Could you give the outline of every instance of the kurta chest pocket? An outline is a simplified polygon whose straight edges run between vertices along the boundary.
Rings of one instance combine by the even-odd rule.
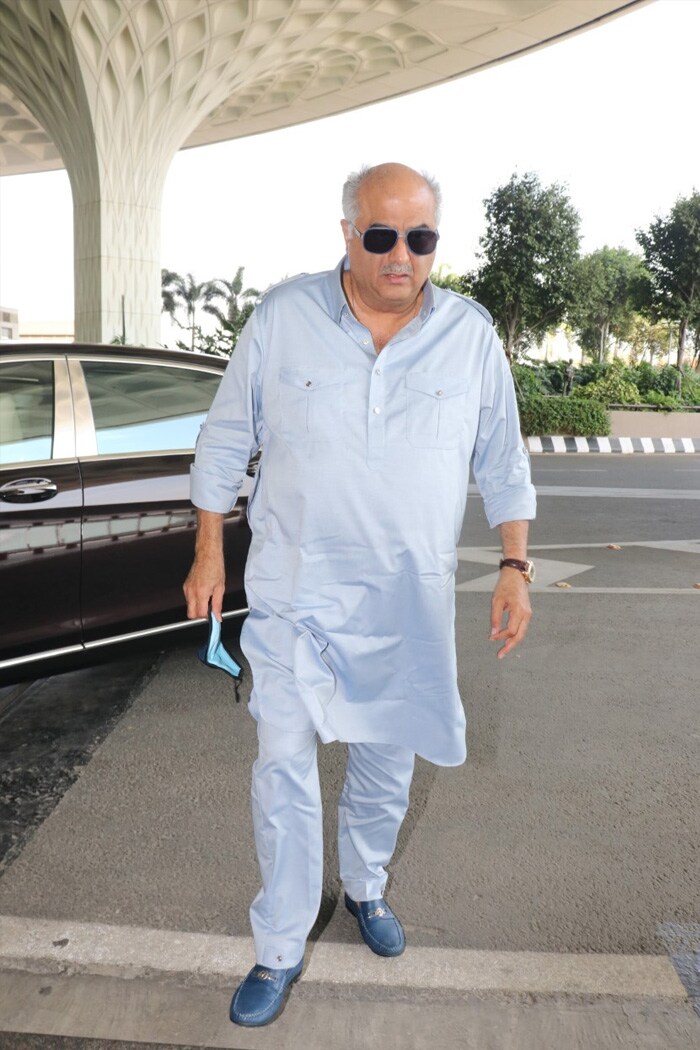
[[[462,377],[452,377],[427,373],[411,372],[406,377],[407,409],[407,437],[410,445],[422,448],[456,448],[466,427],[468,381]]]
[[[284,368],[279,371],[278,427],[281,434],[286,439],[309,439],[329,441],[338,441],[342,435],[344,376],[343,370],[311,368],[307,370]]]

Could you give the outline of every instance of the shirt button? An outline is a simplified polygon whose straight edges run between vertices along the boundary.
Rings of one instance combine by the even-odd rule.
[[[378,416],[381,412],[381,408],[377,406],[376,405],[373,409],[373,413]]]
[[[375,374],[377,375],[381,375],[381,368],[377,367],[375,370]]]
[[[362,345],[365,346],[369,345],[369,341],[368,339],[364,339],[362,342]]]
[[[438,389],[436,392],[436,396],[440,397],[441,396],[443,395],[443,391],[442,389]]]
[[[312,384],[313,383],[309,380],[308,379],[305,383],[305,385],[307,388],[311,386]]]

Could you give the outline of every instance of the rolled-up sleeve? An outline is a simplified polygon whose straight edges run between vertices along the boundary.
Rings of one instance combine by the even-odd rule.
[[[200,509],[227,514],[235,503],[251,457],[260,448],[262,427],[261,416],[261,389],[262,351],[260,334],[256,311],[249,320],[239,339],[197,441],[194,463],[190,472],[190,497],[193,504]]]
[[[486,517],[491,528],[508,521],[532,519],[536,516],[536,493],[530,479],[530,461],[521,436],[518,412],[513,382],[506,357],[494,332],[489,346],[483,373],[478,431],[472,459],[474,476],[483,500]]]

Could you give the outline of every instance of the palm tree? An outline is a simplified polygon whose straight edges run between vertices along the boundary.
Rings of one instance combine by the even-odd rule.
[[[197,306],[202,303],[202,309],[211,313],[212,300],[224,297],[224,293],[217,287],[218,282],[212,281],[197,283],[189,272],[184,278],[176,272],[163,269],[161,273],[162,281],[162,309],[181,327],[189,329],[191,334],[191,351],[195,353],[196,322],[195,324]],[[183,326],[176,317],[176,312],[179,307],[184,308],[187,321]]]
[[[230,281],[219,279],[209,282],[219,290],[215,297],[225,300],[225,311],[211,301],[207,302],[203,307],[205,311],[216,317],[220,324],[227,322],[232,329],[237,331],[241,325],[243,314],[246,318],[252,311],[252,307],[260,295],[259,290],[251,287],[243,290],[243,280],[244,266],[237,268],[234,278]]]

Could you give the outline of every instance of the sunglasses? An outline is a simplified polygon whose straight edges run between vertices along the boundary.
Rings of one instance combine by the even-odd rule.
[[[401,235],[395,228],[384,226],[372,226],[362,232],[352,223],[348,223],[361,239],[364,249],[368,252],[374,254],[387,254],[393,250],[399,239],[404,239],[409,252],[418,256],[423,256],[431,254],[435,251],[439,237],[438,231],[423,227],[411,228]]]

